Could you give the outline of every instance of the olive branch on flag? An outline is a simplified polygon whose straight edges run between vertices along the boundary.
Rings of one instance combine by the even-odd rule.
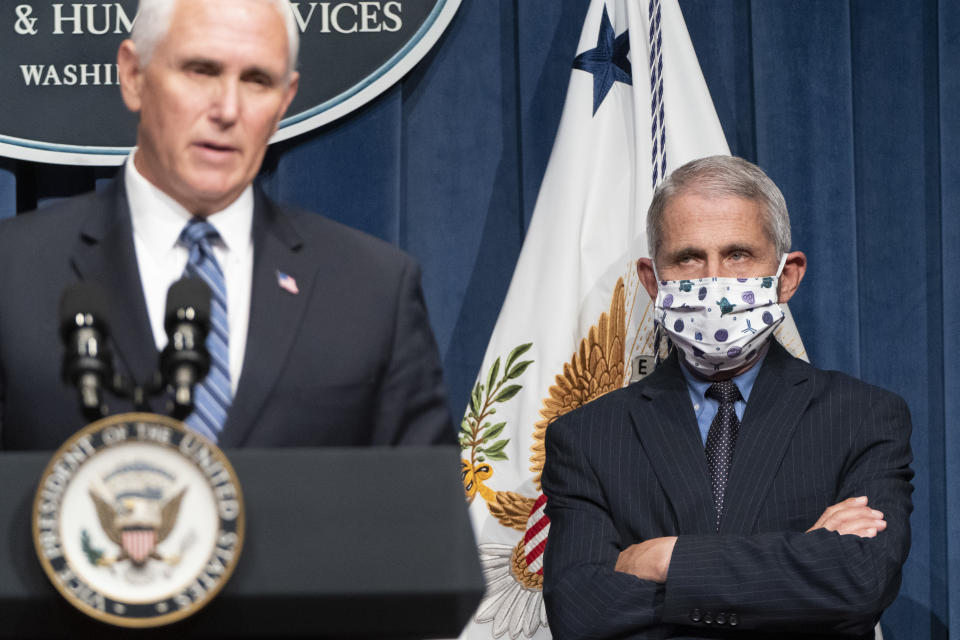
[[[533,360],[517,360],[532,347],[532,343],[525,343],[514,348],[508,355],[502,370],[502,376],[498,379],[501,372],[501,359],[498,357],[485,377],[485,384],[478,380],[472,391],[469,405],[462,421],[458,437],[461,450],[470,449],[470,460],[471,466],[483,461],[507,461],[508,457],[504,450],[510,438],[495,440],[503,431],[507,423],[504,421],[493,423],[490,419],[496,412],[495,404],[507,402],[511,399],[522,389],[522,385],[515,383],[507,384],[521,376]]]

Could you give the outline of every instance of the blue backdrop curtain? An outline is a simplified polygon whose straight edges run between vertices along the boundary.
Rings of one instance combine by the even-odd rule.
[[[771,1],[681,0],[681,6],[732,152],[759,163],[783,189],[792,214],[795,247],[807,251],[811,269],[791,306],[812,361],[820,367],[840,369],[904,395],[913,413],[916,480],[913,545],[900,596],[882,620],[887,639],[960,638],[960,365],[955,357],[960,351],[960,254],[960,161],[952,151],[960,147],[960,64],[960,4],[952,0]],[[587,0],[466,0],[436,48],[400,83],[361,110],[336,123],[271,149],[261,179],[272,196],[314,209],[393,242],[416,256],[424,266],[424,288],[447,373],[453,413],[461,414],[512,273],[554,137]],[[114,169],[65,168],[0,159],[0,217],[14,215],[61,197],[95,188],[113,175]]]

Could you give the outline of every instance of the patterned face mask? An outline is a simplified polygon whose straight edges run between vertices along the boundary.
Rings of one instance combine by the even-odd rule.
[[[786,258],[785,253],[774,276],[743,278],[704,278],[696,280],[660,281],[656,301],[656,324],[668,334],[674,345],[682,351],[689,367],[706,375],[737,369],[756,358],[778,324],[784,320],[784,314],[778,303],[778,283]]]

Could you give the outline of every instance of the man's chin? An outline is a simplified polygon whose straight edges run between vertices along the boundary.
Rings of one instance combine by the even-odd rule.
[[[195,215],[208,215],[224,209],[240,196],[247,184],[236,172],[211,171],[208,167],[192,167],[187,174],[188,178],[185,182],[182,197],[177,199]]]
[[[246,185],[232,182],[228,185],[218,183],[212,184],[193,181],[183,198],[177,200],[194,215],[207,216],[222,210],[228,206],[238,198],[243,191]]]

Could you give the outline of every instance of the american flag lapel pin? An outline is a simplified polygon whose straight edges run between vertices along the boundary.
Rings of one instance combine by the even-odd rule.
[[[277,280],[278,286],[293,295],[299,294],[299,289],[296,280],[290,275],[280,271],[277,271]]]

